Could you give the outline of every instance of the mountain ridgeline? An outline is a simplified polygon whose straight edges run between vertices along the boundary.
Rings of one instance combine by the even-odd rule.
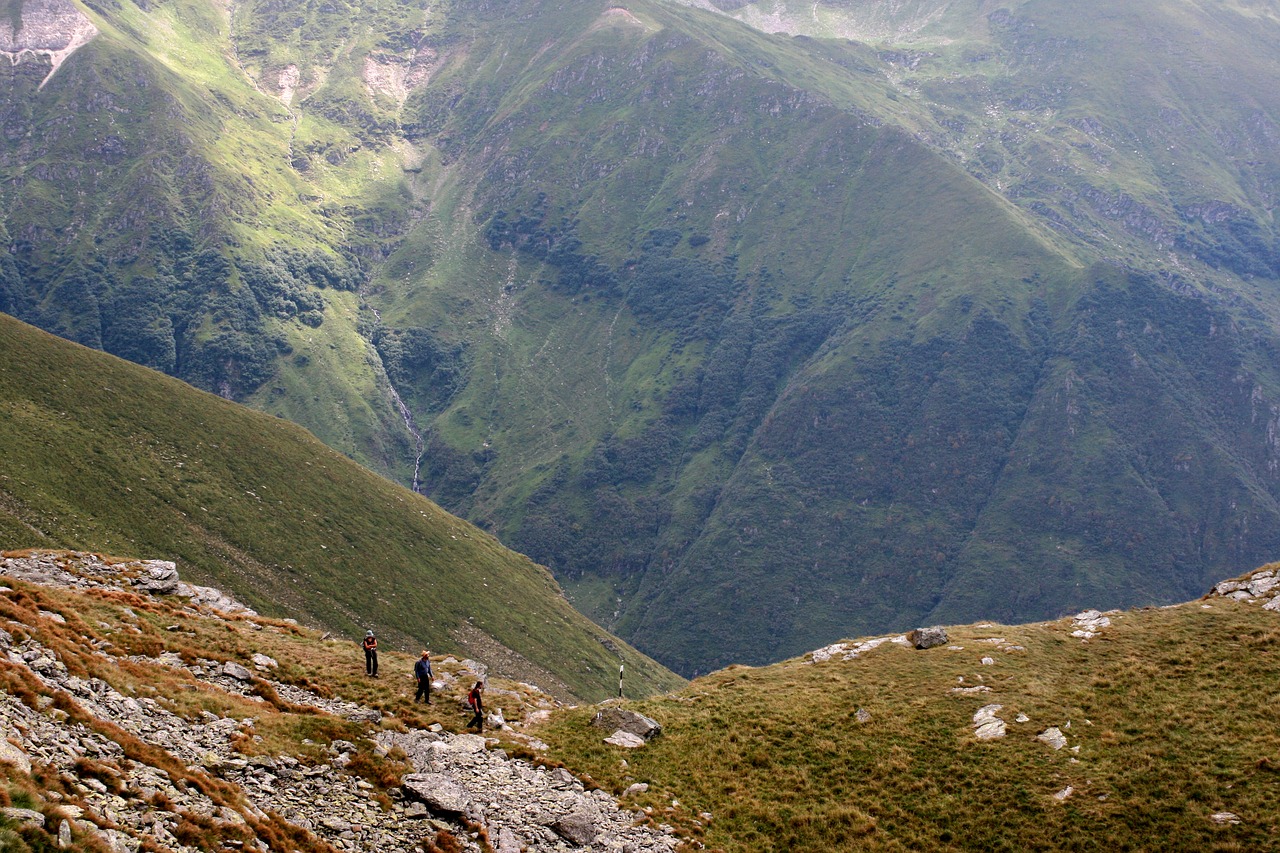
[[[1113,11],[1057,2],[774,3],[548,2],[236,4],[229,14],[194,0],[18,3],[9,20],[81,16],[98,34],[71,53],[52,43],[6,69],[3,202],[0,310],[303,424],[336,449],[421,491],[551,568],[583,611],[682,673],[780,659],[836,638],[933,621],[1039,618],[1090,606],[1177,601],[1275,555],[1280,544],[1279,242],[1271,213],[1280,190],[1280,4],[1144,0]],[[17,58],[25,26],[0,45]]]

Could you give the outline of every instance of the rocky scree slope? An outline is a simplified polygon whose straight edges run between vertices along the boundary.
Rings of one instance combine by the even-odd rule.
[[[6,740],[0,742],[0,776],[4,781],[0,834],[5,850],[60,849],[121,853],[239,849],[289,851],[500,851],[673,851],[678,840],[597,788],[589,791],[571,774],[507,754],[540,746],[518,717],[543,715],[560,703],[531,685],[490,681],[488,737],[453,733],[436,721],[426,725],[406,702],[409,660],[384,655],[378,707],[337,698],[316,679],[315,663],[337,652],[293,623],[266,619],[214,590],[181,584],[171,562],[107,560],[92,554],[64,552],[8,552],[1,558],[0,713]],[[459,698],[485,667],[447,657],[437,663],[436,713],[453,727],[462,717]],[[165,648],[167,641],[194,635],[220,638],[218,659]],[[277,655],[283,648],[302,665],[254,652],[267,638]],[[343,666],[359,667],[354,644],[343,643]]]

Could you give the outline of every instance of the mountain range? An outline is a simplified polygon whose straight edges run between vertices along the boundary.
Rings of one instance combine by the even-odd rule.
[[[551,0],[206,4],[203,0],[7,0],[0,22],[2,143],[0,153],[0,311],[302,424],[337,451],[426,495],[552,569],[580,610],[682,674],[788,657],[837,638],[938,621],[1042,619],[1085,607],[1174,602],[1274,556],[1280,545],[1277,193],[1280,189],[1280,5],[1270,1],[1137,0],[1120,8],[1055,0],[771,3]]]

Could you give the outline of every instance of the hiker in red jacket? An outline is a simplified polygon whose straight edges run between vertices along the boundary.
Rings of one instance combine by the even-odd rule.
[[[366,668],[367,674],[377,678],[378,670],[377,641],[373,631],[368,630],[364,639],[361,644],[365,652]]]

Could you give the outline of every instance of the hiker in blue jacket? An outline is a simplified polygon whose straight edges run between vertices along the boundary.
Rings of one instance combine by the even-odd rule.
[[[431,684],[433,673],[428,650],[422,650],[420,659],[415,664],[414,671],[418,684],[418,688],[413,701],[417,702],[419,698],[423,698],[426,704],[432,704],[430,697]]]

